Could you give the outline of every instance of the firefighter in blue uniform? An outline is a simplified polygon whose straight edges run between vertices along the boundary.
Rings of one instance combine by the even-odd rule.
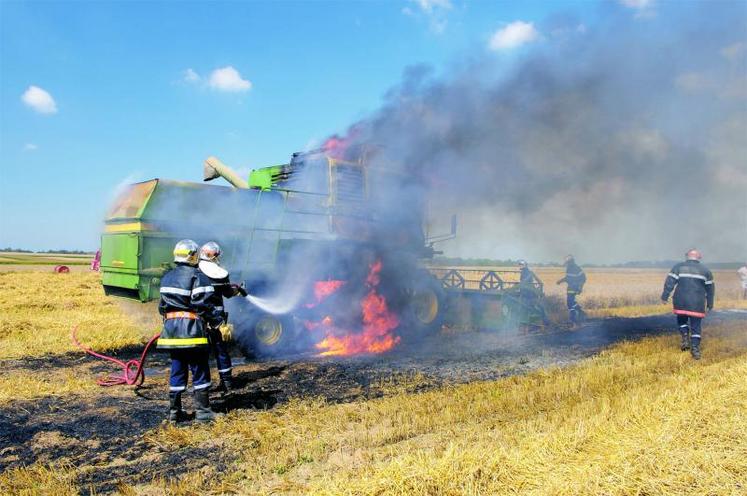
[[[566,293],[567,297],[567,306],[569,313],[569,321],[574,325],[583,319],[585,314],[576,299],[581,293],[586,280],[586,276],[584,272],[575,262],[573,255],[567,255],[564,262],[566,273],[564,277],[557,281],[557,284],[567,283],[567,289]]]
[[[228,272],[218,264],[221,253],[220,246],[215,242],[211,241],[201,247],[199,256],[200,260],[198,267],[203,274],[210,280],[214,290],[208,297],[220,318],[208,324],[208,332],[211,346],[216,357],[220,382],[217,389],[224,393],[229,394],[233,388],[232,377],[232,363],[227,344],[220,329],[227,325],[228,316],[224,310],[224,297],[230,298],[239,294],[246,296],[246,292],[238,285],[230,283]]]
[[[690,350],[693,358],[697,360],[701,357],[700,345],[701,341],[701,325],[707,311],[712,310],[714,304],[715,286],[712,273],[705,265],[700,262],[702,255],[697,249],[691,249],[686,254],[686,261],[676,264],[670,271],[666,278],[661,299],[666,303],[673,290],[673,313],[677,315],[677,321],[681,337],[681,351]]]
[[[193,240],[182,240],[177,243],[173,251],[175,267],[164,274],[161,280],[159,312],[164,318],[163,329],[157,343],[158,349],[169,351],[171,360],[169,421],[174,422],[185,421],[187,417],[182,408],[181,395],[187,389],[188,375],[191,370],[196,408],[195,419],[201,422],[208,422],[216,419],[216,414],[210,409],[208,391],[211,386],[209,364],[209,347],[206,323],[216,321],[219,317],[209,299],[214,290],[209,279],[197,269],[199,247]]]

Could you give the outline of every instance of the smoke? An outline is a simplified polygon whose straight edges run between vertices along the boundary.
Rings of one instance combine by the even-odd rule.
[[[554,259],[573,251],[581,261],[598,262],[677,258],[693,245],[701,248],[709,261],[742,259],[747,246],[747,8],[741,3],[709,3],[705,5],[672,3],[661,6],[655,17],[642,19],[611,5],[595,28],[571,29],[578,21],[552,18],[542,29],[548,36],[510,68],[493,54],[476,55],[440,76],[427,66],[408,67],[401,82],[386,94],[383,106],[370,117],[352,125],[347,138],[356,145],[377,147],[373,167],[406,173],[397,192],[388,192],[384,202],[401,204],[414,187],[426,190],[433,215],[446,219],[452,211],[460,215],[461,233],[447,248],[449,255]]]

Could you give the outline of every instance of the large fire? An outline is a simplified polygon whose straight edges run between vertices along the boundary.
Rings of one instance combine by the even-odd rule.
[[[327,315],[318,322],[305,322],[308,330],[323,332],[325,337],[315,345],[321,356],[346,356],[364,353],[380,353],[390,350],[400,342],[400,337],[393,332],[399,325],[399,320],[396,314],[389,310],[385,297],[377,291],[380,281],[381,261],[377,261],[370,266],[369,273],[366,280],[367,293],[360,301],[362,321],[362,326],[359,332],[341,328],[336,325],[332,316]],[[345,283],[341,281],[320,281],[315,284],[314,291],[317,302],[314,306],[338,290]]]

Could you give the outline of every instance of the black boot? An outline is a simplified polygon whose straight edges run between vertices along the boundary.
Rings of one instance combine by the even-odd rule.
[[[195,419],[199,422],[212,422],[221,415],[210,409],[208,388],[203,388],[194,392],[194,397],[196,406],[195,415]]]
[[[680,331],[681,337],[681,351],[686,351],[690,350],[690,343],[689,330],[687,329],[686,328],[683,332],[682,328]]]
[[[691,338],[691,352],[692,358],[696,360],[700,360],[701,356],[700,345],[700,338]]]
[[[181,391],[177,392],[169,392],[169,399],[170,405],[169,410],[168,421],[172,423],[176,423],[181,422],[187,420],[187,415],[182,409],[181,395]]]
[[[229,373],[220,374],[220,382],[219,389],[223,394],[227,395],[231,395],[233,391],[234,387],[231,374]]]

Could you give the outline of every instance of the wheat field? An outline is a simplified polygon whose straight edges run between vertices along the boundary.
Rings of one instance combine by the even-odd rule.
[[[116,487],[119,494],[159,495],[164,494],[477,495],[508,494],[545,495],[704,495],[747,495],[747,328],[742,320],[706,323],[703,360],[696,362],[678,350],[676,335],[665,335],[620,344],[568,367],[540,369],[529,374],[435,389],[415,394],[395,390],[381,398],[332,404],[318,398],[300,397],[267,411],[235,410],[211,426],[172,427],[165,424],[141,433],[155,466],[166,452],[187,454],[197,449],[225,453],[229,462],[219,467],[208,464],[175,477],[158,477],[135,484],[122,483]],[[153,320],[101,295],[97,274],[79,273],[16,272],[0,274],[0,347],[3,363],[20,362],[30,357],[63,357],[76,350],[69,341],[70,326],[81,325],[81,337],[95,347],[112,351],[143,342],[153,332]],[[81,397],[127,397],[127,391],[97,388],[94,370],[59,368],[42,377],[18,371],[0,377],[0,410],[10,409],[18,399],[32,400],[71,394]],[[66,463],[64,458],[53,463],[37,462],[11,468],[0,474],[0,494],[95,494],[97,487],[81,486],[76,480],[94,468]],[[646,307],[649,291],[658,291],[661,274],[590,271],[586,306],[605,297],[600,287],[615,288],[611,301]],[[716,276],[719,291],[727,287],[726,274]],[[540,271],[539,276],[552,281],[553,273]]]

